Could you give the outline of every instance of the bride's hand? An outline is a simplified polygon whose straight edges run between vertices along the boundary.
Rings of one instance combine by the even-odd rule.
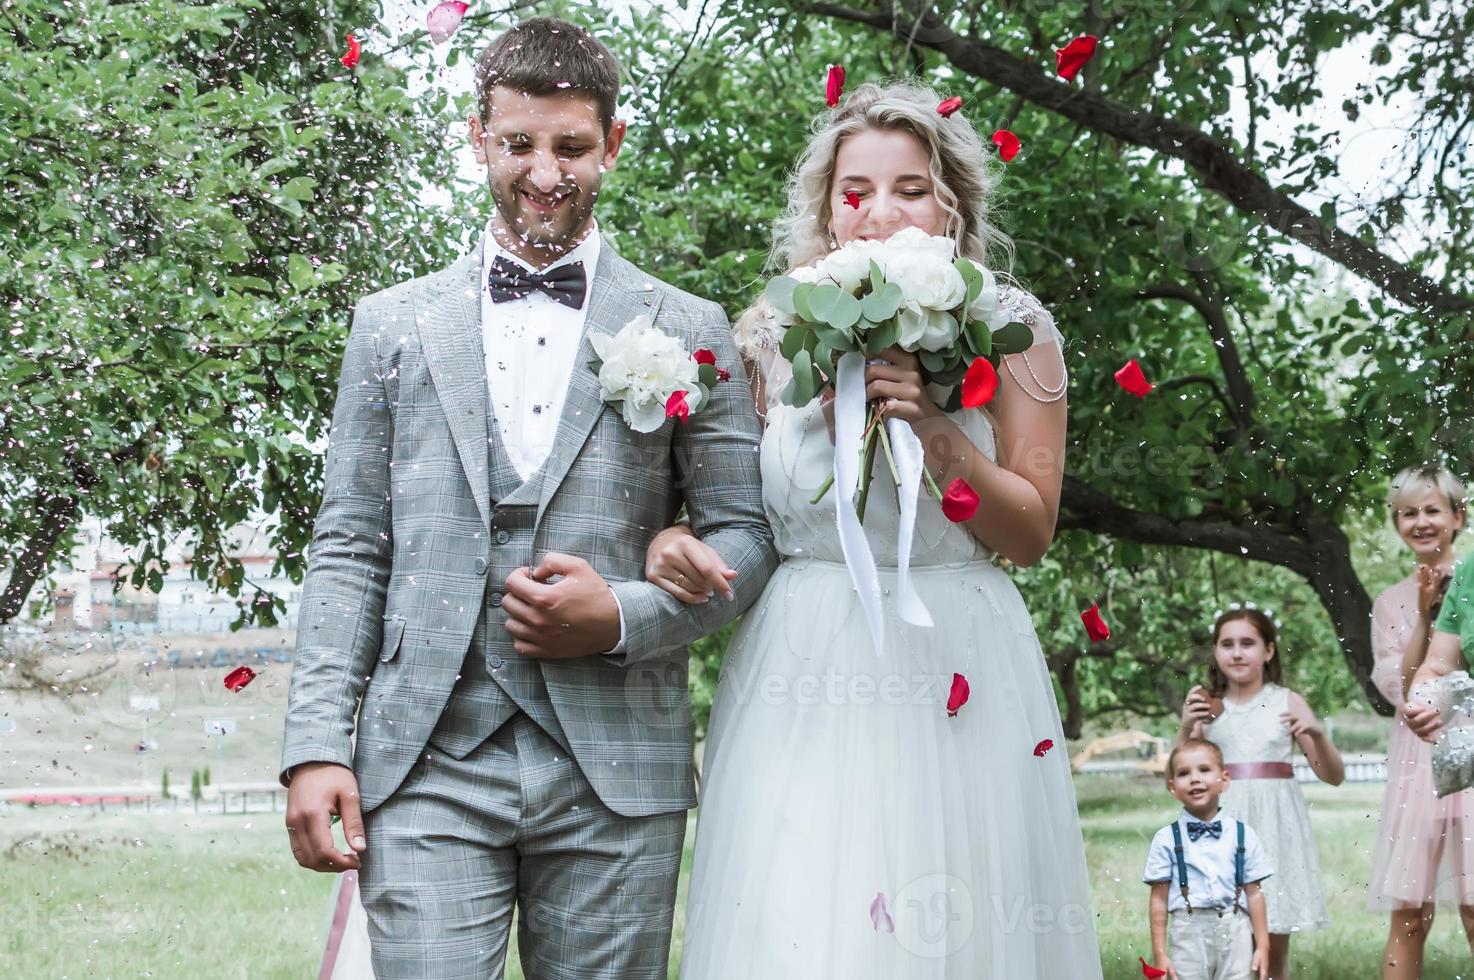
[[[739,574],[729,567],[717,551],[703,542],[685,525],[677,524],[659,533],[647,548],[646,575],[648,580],[682,602],[689,604],[702,604],[719,592],[729,601],[735,598],[730,585]]]
[[[866,368],[866,401],[882,399],[886,416],[902,419],[913,424],[941,416],[943,412],[932,400],[927,392],[918,357],[898,347],[892,346],[880,352],[879,357],[889,364],[869,364]]]

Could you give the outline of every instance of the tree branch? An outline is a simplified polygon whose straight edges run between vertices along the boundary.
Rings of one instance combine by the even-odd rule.
[[[956,34],[918,0],[897,0],[893,12],[866,11],[827,2],[805,4],[802,9],[814,14],[894,31],[943,54],[956,68],[1013,92],[1046,109],[1129,144],[1151,149],[1184,162],[1197,176],[1202,188],[1220,193],[1238,209],[1268,227],[1316,251],[1364,279],[1381,287],[1388,295],[1417,310],[1446,315],[1474,309],[1474,298],[1452,291],[1312,213],[1240,161],[1230,149],[1195,128],[1159,113],[1138,111],[1044,74],[1038,66],[991,45]]]
[[[1257,412],[1257,397],[1246,373],[1222,304],[1216,301],[1206,290],[1199,292],[1178,284],[1164,283],[1145,287],[1134,294],[1137,300],[1175,299],[1189,304],[1201,315],[1208,326],[1228,390],[1232,397],[1231,411],[1239,428],[1246,432],[1254,426]],[[1200,285],[1208,285],[1206,278],[1200,278]]]

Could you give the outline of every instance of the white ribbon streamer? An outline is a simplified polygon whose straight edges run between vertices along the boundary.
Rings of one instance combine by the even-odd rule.
[[[846,352],[837,364],[834,405],[835,429],[834,451],[835,483],[834,488],[837,526],[846,563],[870,627],[873,642],[878,655],[884,654],[881,594],[878,572],[853,501],[860,477],[862,436],[865,422],[865,357],[857,352]]]
[[[837,527],[847,567],[865,613],[877,654],[884,655],[884,620],[878,571],[853,500],[860,479],[862,440],[866,418],[865,359],[858,351],[842,354],[836,369],[834,409],[835,423],[834,458],[835,480],[834,490]],[[915,590],[908,570],[923,462],[923,450],[919,439],[904,420],[890,419],[886,423],[899,475],[900,524],[898,542],[897,604],[902,619],[916,626],[933,626],[931,615]]]
[[[932,617],[916,590],[909,574],[910,554],[917,511],[917,503],[924,463],[924,450],[918,437],[909,423],[901,419],[890,418],[885,421],[900,481],[898,490],[900,523],[897,550],[897,604],[902,619],[914,626],[933,627]]]

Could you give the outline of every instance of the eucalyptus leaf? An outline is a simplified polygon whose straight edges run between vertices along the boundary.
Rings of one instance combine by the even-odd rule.
[[[792,315],[796,312],[793,300],[794,289],[799,285],[799,281],[791,277],[785,276],[779,276],[769,280],[764,290],[763,296],[778,314],[786,316]]]
[[[1031,329],[1026,325],[1020,322],[1013,322],[993,332],[991,336],[993,349],[1003,355],[1019,353],[1028,349],[1033,344],[1033,334]]]

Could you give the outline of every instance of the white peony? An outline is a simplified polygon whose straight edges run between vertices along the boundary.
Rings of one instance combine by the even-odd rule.
[[[676,390],[686,390],[689,409],[693,413],[701,407],[701,390],[698,383],[698,366],[679,341],[654,327],[651,316],[643,315],[632,320],[614,335],[592,334],[589,342],[602,362],[599,377],[604,400],[619,403],[623,417],[633,430],[643,433],[653,432],[664,422],[667,401]]]
[[[952,346],[959,337],[960,329],[958,321],[950,312],[925,307],[913,302],[909,302],[899,310],[899,332],[898,343],[903,349],[914,352],[918,350],[943,351]]]
[[[870,266],[872,258],[883,267],[885,252],[885,243],[867,240],[855,240],[830,253],[819,261],[818,268],[821,273],[852,294],[857,292],[859,288],[870,277]]]
[[[900,231],[884,242],[875,257],[889,281],[899,285],[907,302],[934,310],[953,311],[966,299],[966,286],[953,264],[956,245],[950,238],[930,235],[912,225]]]
[[[960,307],[966,298],[966,283],[949,258],[937,259],[933,250],[889,249],[885,269],[887,280],[898,284],[907,302],[935,311],[951,311]]]

